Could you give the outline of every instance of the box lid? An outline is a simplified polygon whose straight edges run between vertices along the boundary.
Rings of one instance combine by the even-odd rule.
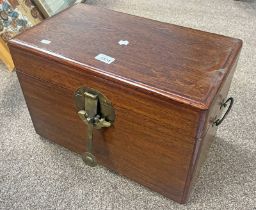
[[[225,79],[236,60],[242,45],[241,40],[183,27],[147,19],[87,5],[83,4],[79,4],[68,9],[15,37],[9,44],[41,55],[65,64],[74,66],[81,71],[90,71],[97,76],[103,77],[129,86],[151,94],[194,106],[200,109],[208,109],[216,93]]]

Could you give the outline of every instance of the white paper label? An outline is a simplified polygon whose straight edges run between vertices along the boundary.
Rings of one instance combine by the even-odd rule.
[[[51,41],[44,39],[40,41],[41,43],[46,44],[50,44],[51,42]]]
[[[121,40],[117,43],[119,43],[119,45],[123,45],[127,46],[129,43],[129,41],[127,40]]]
[[[95,59],[105,63],[108,64],[110,64],[115,61],[115,58],[113,58],[107,55],[103,54],[98,54],[95,58]]]

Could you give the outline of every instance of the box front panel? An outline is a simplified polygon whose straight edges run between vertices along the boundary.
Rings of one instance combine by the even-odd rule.
[[[78,116],[75,106],[73,93],[80,87],[85,86],[98,90],[110,99],[115,109],[116,115],[116,119],[112,127],[102,130],[94,130],[95,135],[93,144],[94,148],[94,153],[99,163],[147,187],[179,202],[183,201],[182,200],[186,180],[194,148],[194,141],[199,120],[197,112],[193,110],[188,106],[182,106],[173,102],[163,102],[153,95],[147,95],[110,82],[97,77],[93,77],[85,72],[83,74],[70,71],[69,67],[57,63],[53,61],[42,58],[36,56],[13,52],[14,56],[20,83],[37,133],[47,138],[76,152],[81,153],[86,150],[86,126]]]

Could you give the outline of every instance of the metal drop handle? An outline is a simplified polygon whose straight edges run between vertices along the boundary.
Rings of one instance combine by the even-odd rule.
[[[214,123],[214,125],[219,126],[223,121],[226,117],[230,111],[233,105],[234,101],[233,97],[231,97],[227,99],[221,106],[221,108],[224,107],[226,107],[228,104],[229,103],[228,109],[226,111],[224,115],[223,115],[221,119],[217,119]]]

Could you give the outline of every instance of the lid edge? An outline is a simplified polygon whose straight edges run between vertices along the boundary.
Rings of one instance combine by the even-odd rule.
[[[170,91],[165,91],[152,86],[119,76],[102,70],[80,62],[66,57],[48,50],[39,48],[36,46],[27,43],[20,40],[16,38],[9,40],[8,44],[10,47],[17,48],[45,57],[49,58],[59,63],[67,65],[71,67],[76,67],[77,69],[90,70],[91,73],[99,77],[124,85],[124,84],[129,87],[135,89],[140,90],[145,93],[150,93],[156,96],[160,96],[164,100],[170,100],[190,106],[200,110],[205,110],[209,109],[211,102],[212,101],[210,97],[206,97],[205,101],[200,101],[184,96],[175,93]]]

